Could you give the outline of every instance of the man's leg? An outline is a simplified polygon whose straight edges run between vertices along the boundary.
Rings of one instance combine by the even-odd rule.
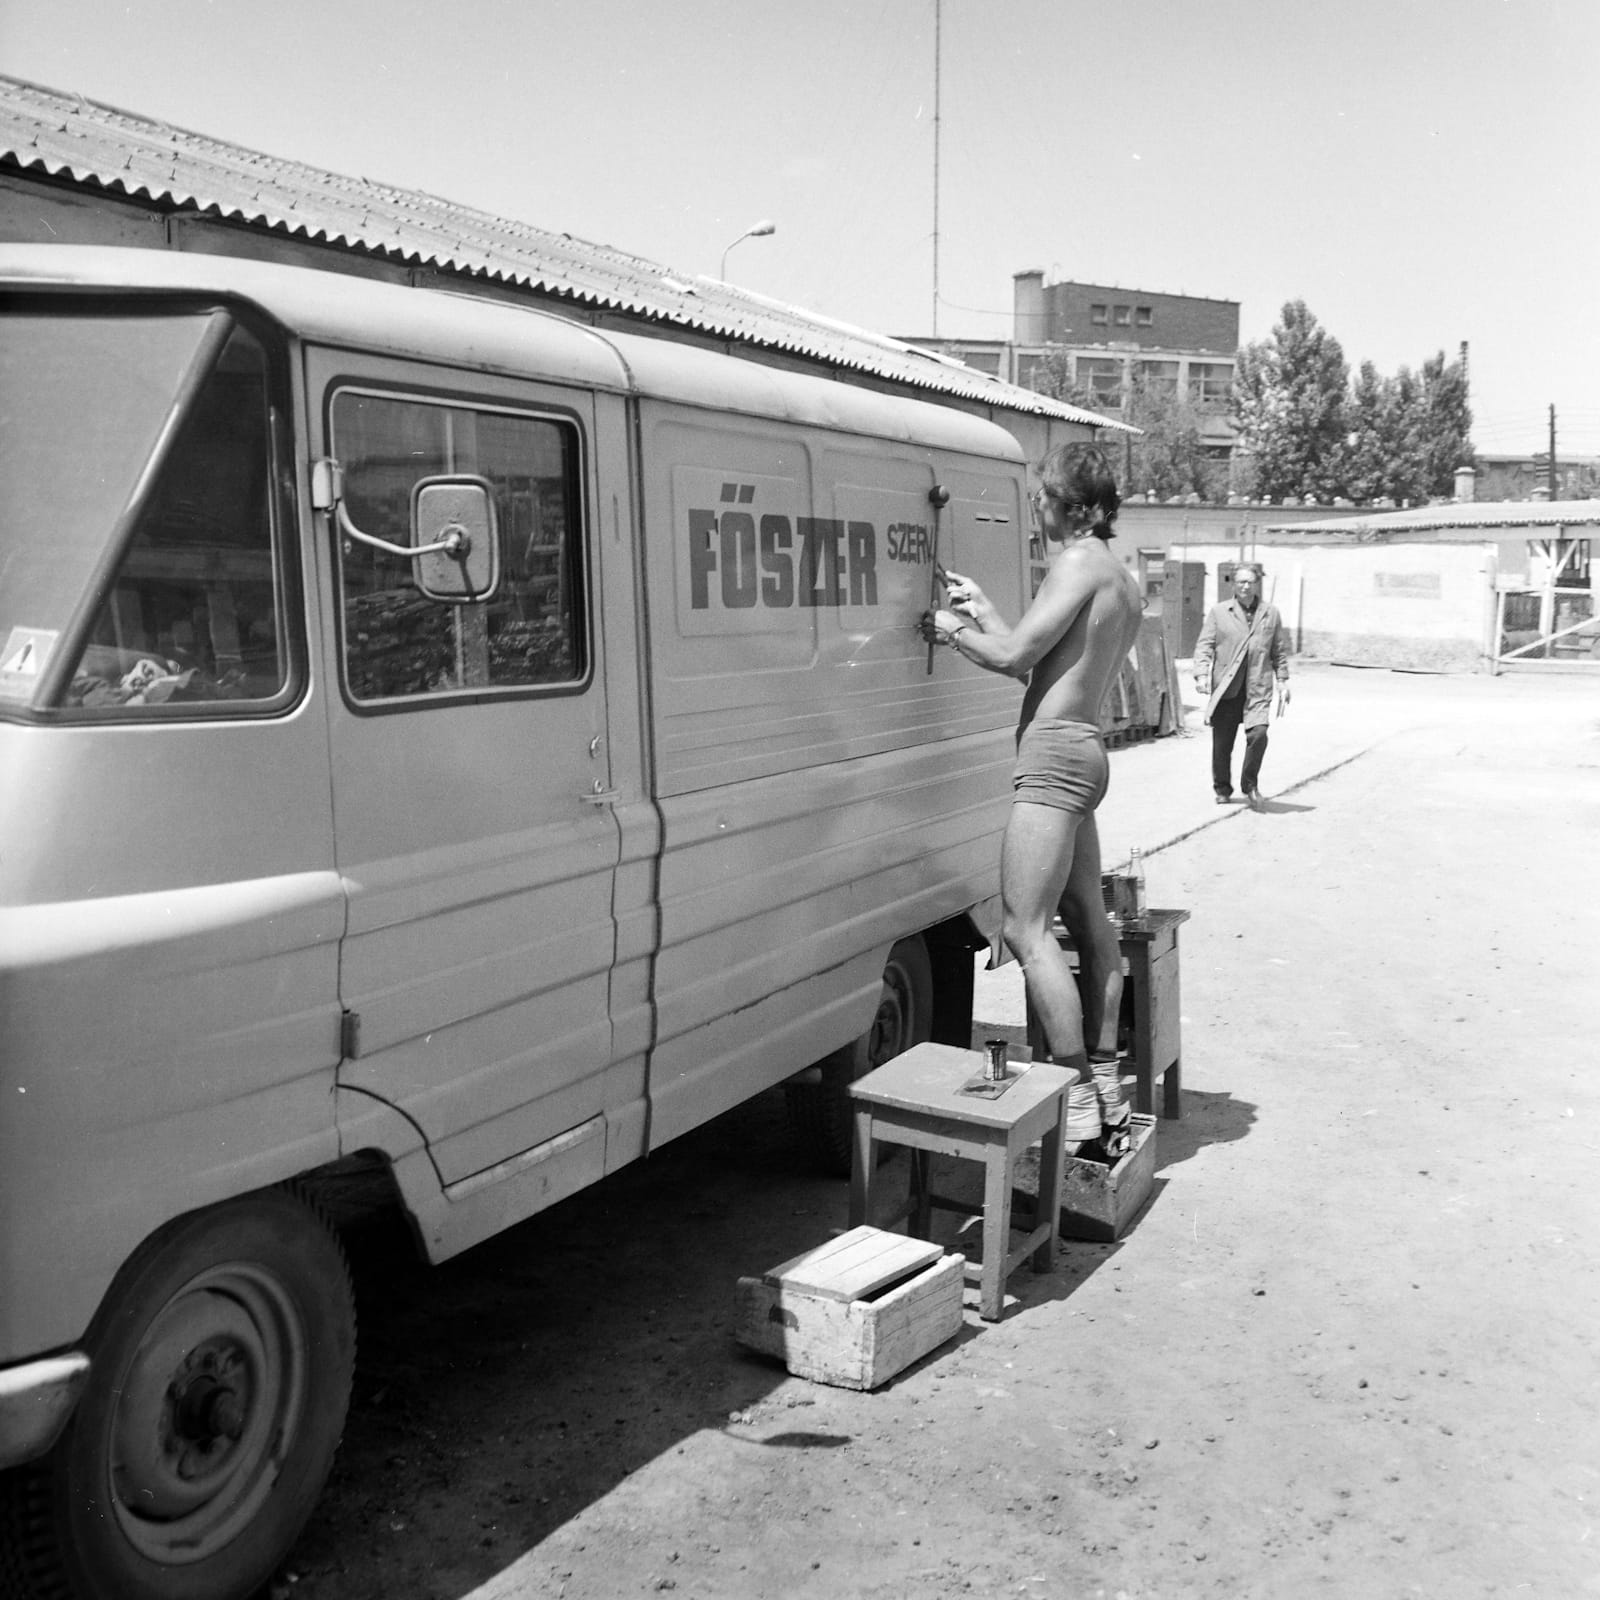
[[[1242,764],[1241,787],[1247,798],[1255,795],[1259,785],[1259,775],[1268,742],[1268,725],[1263,724],[1245,729],[1246,746]]]
[[[1059,904],[1060,915],[1080,956],[1082,1032],[1087,1049],[1098,1054],[1115,1053],[1123,980],[1121,956],[1115,931],[1105,911],[1101,884],[1102,866],[1096,819],[1092,813],[1080,822],[1067,879]]]
[[[1068,878],[1059,911],[1079,954],[1084,1034],[1108,1159],[1114,1160],[1126,1145],[1131,1110],[1122,1092],[1118,1051],[1118,1032],[1124,982],[1119,941],[1104,908],[1101,886],[1102,863],[1096,818],[1091,814],[1080,825]]]
[[[1022,966],[1029,1000],[1039,1018],[1056,1063],[1083,1071],[1087,1066],[1082,1007],[1071,967],[1050,930],[1073,866],[1076,836],[1083,818],[1076,813],[1037,803],[1014,802],[1002,849],[1001,888],[1004,910],[1003,938]]]
[[[1232,791],[1231,765],[1234,746],[1242,715],[1242,697],[1230,696],[1219,701],[1212,712],[1212,781],[1215,794],[1220,799],[1231,797]]]

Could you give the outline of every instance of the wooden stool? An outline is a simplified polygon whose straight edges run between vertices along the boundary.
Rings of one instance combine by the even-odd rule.
[[[912,1151],[912,1191],[907,1204],[888,1221],[912,1217],[912,1233],[926,1238],[933,1206],[983,1216],[982,1263],[965,1267],[966,1279],[979,1283],[979,1314],[991,1322],[1001,1315],[1006,1277],[1028,1256],[1037,1272],[1052,1271],[1058,1234],[1068,1071],[1049,1064],[1013,1065],[1009,1087],[997,1099],[961,1093],[962,1086],[983,1072],[984,1054],[926,1042],[898,1056],[851,1085],[854,1133],[849,1215],[852,1228],[871,1221],[880,1143],[907,1145]],[[929,1160],[935,1153],[980,1161],[986,1169],[983,1207],[933,1195],[928,1182]],[[1022,1243],[1011,1248],[1013,1182],[1018,1158],[1035,1143],[1041,1144],[1038,1199]]]
[[[1191,913],[1180,909],[1147,909],[1140,918],[1119,924],[1117,931],[1125,978],[1124,1006],[1131,1018],[1131,1044],[1136,1081],[1134,1110],[1144,1114],[1155,1114],[1156,1084],[1162,1084],[1162,1117],[1174,1120],[1181,1118],[1181,1028],[1178,929]],[[1030,1003],[1027,1008],[1027,1037],[1036,1057],[1050,1054],[1039,1020]],[[1068,932],[1058,926],[1057,940],[1075,963],[1077,954]]]

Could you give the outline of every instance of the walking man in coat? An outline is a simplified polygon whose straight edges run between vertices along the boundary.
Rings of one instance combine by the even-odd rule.
[[[1195,648],[1193,667],[1196,691],[1208,696],[1205,720],[1212,728],[1212,784],[1218,805],[1233,801],[1232,756],[1238,730],[1244,727],[1246,744],[1241,773],[1241,790],[1252,807],[1260,805],[1259,781],[1271,717],[1274,681],[1279,693],[1279,716],[1290,702],[1287,636],[1277,609],[1260,597],[1260,568],[1246,564],[1234,569],[1233,598],[1210,609]]]

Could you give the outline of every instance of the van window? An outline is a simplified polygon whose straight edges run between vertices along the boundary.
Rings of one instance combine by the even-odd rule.
[[[447,604],[428,599],[414,584],[411,561],[342,537],[340,548],[346,687],[357,702],[569,685],[586,677],[578,431],[567,420],[349,389],[334,395],[331,420],[332,451],[344,469],[345,510],[357,529],[401,546],[409,545],[412,490],[419,479],[440,474],[474,474],[492,484],[501,549],[501,577],[497,592],[483,604]]]
[[[267,355],[258,339],[236,325],[189,407],[98,608],[64,696],[64,706],[105,714],[170,715],[222,709],[236,715],[241,703],[276,701],[288,688],[290,656],[286,635],[282,564],[277,556],[272,437]]]

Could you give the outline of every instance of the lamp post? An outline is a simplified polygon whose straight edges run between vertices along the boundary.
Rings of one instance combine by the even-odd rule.
[[[776,232],[775,223],[769,220],[763,220],[755,223],[738,236],[723,252],[719,280],[726,282],[726,264],[728,255],[735,246],[746,238],[770,236]]]

